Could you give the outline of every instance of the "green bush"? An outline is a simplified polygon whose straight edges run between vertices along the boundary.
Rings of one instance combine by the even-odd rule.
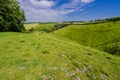
[[[35,30],[36,29],[32,28],[27,31],[29,32],[34,32]]]
[[[56,30],[63,28],[69,25],[70,24],[56,24],[58,25],[54,25],[53,30],[52,28],[53,31]]]
[[[109,53],[112,54],[120,55],[120,44],[116,43],[112,44],[110,44],[104,47],[104,51]]]
[[[24,27],[23,25],[24,20],[25,21],[24,11],[20,9],[20,8],[19,4],[17,0],[0,0],[0,32],[9,31],[20,32],[26,29]]]

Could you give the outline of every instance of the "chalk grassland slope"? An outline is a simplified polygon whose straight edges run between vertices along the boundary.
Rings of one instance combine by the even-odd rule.
[[[55,24],[58,24],[56,23],[35,23],[31,24],[26,24],[24,25],[27,31],[31,30],[38,31],[51,31]]]
[[[106,23],[97,24],[85,25],[71,25],[67,27],[54,32],[55,34],[68,38],[77,42],[83,45],[88,46],[94,47],[100,49],[104,48],[102,47],[112,43],[116,43],[120,42],[120,34],[119,36],[120,32],[120,22],[112,23],[114,22],[108,22]]]
[[[35,28],[40,24],[36,23],[33,23],[29,24],[24,24],[26,30],[30,30],[31,28]]]
[[[82,46],[75,42],[52,34],[44,34],[38,33],[36,32],[31,34],[17,33],[11,33],[7,32],[9,33],[0,33],[0,80],[81,80],[79,79],[86,80],[106,80],[104,79],[111,80],[119,80],[120,78],[120,59],[119,57],[110,55],[103,52],[98,51],[94,49],[89,48]]]

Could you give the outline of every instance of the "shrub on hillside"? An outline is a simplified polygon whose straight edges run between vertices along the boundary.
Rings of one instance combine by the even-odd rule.
[[[114,43],[115,44],[110,44],[104,47],[104,51],[105,51],[111,54],[120,55],[120,44]]]
[[[32,28],[27,31],[29,32],[34,32],[35,30],[36,29]]]
[[[70,24],[57,24],[56,26],[55,24],[52,30],[54,31],[55,30],[59,30],[57,29],[63,28],[69,25]]]

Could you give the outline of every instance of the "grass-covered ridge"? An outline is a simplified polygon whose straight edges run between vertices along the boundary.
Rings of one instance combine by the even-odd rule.
[[[0,38],[0,80],[80,80],[78,79],[86,80],[106,80],[104,79],[113,80],[119,80],[120,70],[119,66],[120,64],[120,59],[119,57],[110,55],[100,51],[82,46],[79,44],[73,41],[51,34],[45,34],[37,33],[38,32],[30,34],[18,33],[0,33],[0,36],[5,36]],[[13,36],[8,36],[11,34]]]
[[[108,22],[106,23],[97,24],[83,25],[71,25],[67,27],[54,32],[54,33],[58,35],[63,36],[70,39],[75,41],[83,45],[97,48],[98,49],[106,51],[105,50],[106,49],[105,46],[109,47],[106,45],[113,43],[115,43],[116,46],[116,43],[120,42],[120,22]],[[114,50],[113,53],[114,55]],[[104,49],[103,48],[104,45]],[[119,52],[120,54],[120,51]]]

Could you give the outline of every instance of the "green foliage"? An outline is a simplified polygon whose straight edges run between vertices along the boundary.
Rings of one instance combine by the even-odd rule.
[[[91,20],[85,24],[95,24],[108,22],[115,22],[120,21],[120,16],[116,17],[112,17],[112,18],[101,19]]]
[[[30,28],[28,32],[32,32],[37,31],[33,28],[31,28],[31,30]]]
[[[110,18],[107,18],[104,20],[109,21],[114,21],[112,22],[120,21],[120,17],[114,17]]]
[[[23,25],[23,21],[25,21],[24,11],[20,9],[20,8],[19,4],[17,0],[0,0],[0,30],[1,32],[8,31],[12,31],[19,32],[26,29],[24,27]]]
[[[111,43],[113,44],[108,44],[101,47],[103,50],[114,55],[119,55],[120,57],[120,43]]]
[[[53,26],[52,31],[54,31],[65,27],[69,25],[70,24],[66,24],[62,23],[63,24],[58,24],[54,25],[54,28]]]

